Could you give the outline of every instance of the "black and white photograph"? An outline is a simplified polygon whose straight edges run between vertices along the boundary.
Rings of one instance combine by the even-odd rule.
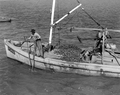
[[[0,95],[120,95],[120,31],[120,0],[0,0]]]

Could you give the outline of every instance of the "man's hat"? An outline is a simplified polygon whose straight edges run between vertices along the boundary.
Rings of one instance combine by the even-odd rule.
[[[35,33],[35,29],[31,29],[31,32],[34,33]]]

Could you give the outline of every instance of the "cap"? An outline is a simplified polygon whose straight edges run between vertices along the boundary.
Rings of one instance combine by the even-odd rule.
[[[31,32],[35,33],[35,29],[31,29]]]

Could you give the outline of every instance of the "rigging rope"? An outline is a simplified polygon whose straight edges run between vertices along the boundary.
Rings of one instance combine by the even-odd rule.
[[[58,39],[58,43],[60,44],[61,37],[60,36],[60,30],[62,29],[61,26],[65,26],[64,27],[71,21],[72,21],[72,20],[74,16],[73,16],[68,19],[67,20],[64,24],[61,25],[60,23],[59,26],[57,29],[58,33],[59,31],[58,36],[59,36]],[[61,18],[60,17],[59,13],[60,9],[59,5],[59,1],[58,0],[57,8],[58,12],[57,19]],[[77,13],[78,14],[76,11],[75,15]],[[54,29],[56,28],[55,26]]]
[[[105,29],[102,25],[95,20],[91,15],[84,10],[84,8],[81,9],[87,14],[90,19],[91,19],[99,26],[103,29]],[[79,2],[81,1],[77,0],[78,3],[81,3]]]

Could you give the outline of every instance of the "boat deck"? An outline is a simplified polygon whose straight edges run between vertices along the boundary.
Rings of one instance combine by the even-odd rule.
[[[50,58],[55,59],[59,59],[63,56],[61,55],[59,55],[54,53],[55,51],[54,49],[53,51],[47,52],[44,53],[44,58]]]
[[[44,53],[44,58],[59,59],[63,56],[53,53],[56,51],[54,49],[53,51],[47,52]],[[30,52],[30,48],[29,50],[27,47],[22,47],[21,49],[26,52],[28,52],[26,53]],[[33,53],[33,48],[31,48],[31,53],[32,55]],[[36,56],[37,56],[37,55],[36,54]]]
[[[102,64],[101,61],[102,63],[101,58],[102,57],[97,57],[94,62],[85,62],[89,64],[91,63],[98,64],[111,65],[115,66],[119,66],[120,65],[119,61],[120,63],[120,60],[118,60],[110,56],[109,57],[106,53],[106,55],[103,60],[104,60]],[[59,55],[54,53],[55,51],[54,49],[53,51],[47,52],[44,53],[44,58],[49,58],[54,59],[61,60],[62,55]],[[28,52],[28,49],[22,49],[26,52]],[[84,62],[79,62],[82,63]],[[64,59],[64,61],[65,61],[65,60]]]
[[[107,52],[105,52],[103,60],[103,63],[101,63],[102,61],[101,62],[102,58],[100,56],[95,58],[94,61],[84,62],[78,62],[81,63],[85,63],[92,64],[90,63],[98,64],[111,65],[116,66],[120,66],[120,54],[115,54],[112,56]],[[62,55],[59,55],[54,52],[58,49],[54,49],[56,50],[53,50],[49,52],[45,52],[44,54],[44,58],[49,58],[54,59],[61,60]],[[28,44],[24,44],[22,47],[18,47],[21,48],[23,51],[28,52],[30,51],[30,48],[27,48],[30,46]],[[33,53],[33,49],[35,48],[31,47],[31,55]],[[63,61],[65,61],[64,59]]]

